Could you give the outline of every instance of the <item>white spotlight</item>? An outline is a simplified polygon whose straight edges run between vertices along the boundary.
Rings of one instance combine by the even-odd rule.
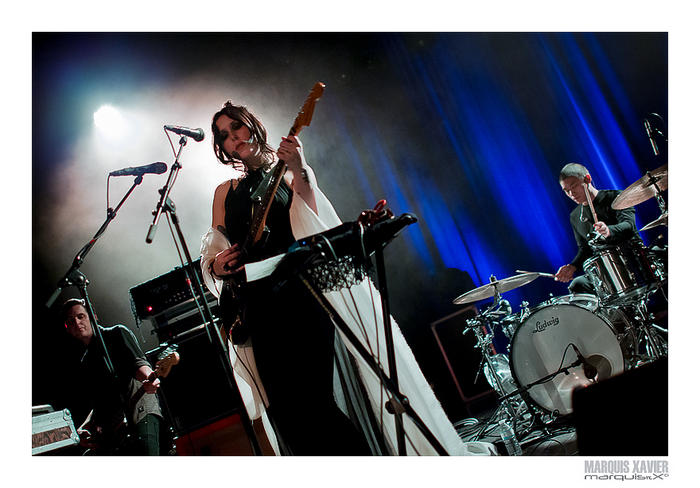
[[[100,131],[110,138],[115,139],[121,138],[126,133],[126,123],[120,111],[110,105],[104,105],[97,110],[93,115],[94,123]]]

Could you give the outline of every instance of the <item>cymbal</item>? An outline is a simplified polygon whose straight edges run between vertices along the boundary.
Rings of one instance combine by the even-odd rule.
[[[496,292],[501,293],[517,288],[530,282],[539,277],[539,273],[533,272],[520,274],[488,283],[463,294],[453,300],[453,304],[466,304],[488,298],[493,298]]]
[[[660,225],[664,225],[667,226],[668,224],[668,212],[664,212],[660,217],[646,225],[641,229],[639,230],[643,231],[656,227]]]
[[[641,178],[629,186],[616,197],[612,204],[613,209],[619,210],[631,207],[656,196],[657,192],[654,182],[660,191],[665,191],[668,187],[668,168],[666,164],[646,174]]]

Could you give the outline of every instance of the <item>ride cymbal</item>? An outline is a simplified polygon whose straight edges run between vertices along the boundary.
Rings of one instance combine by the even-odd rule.
[[[666,164],[646,174],[641,178],[629,186],[616,197],[612,204],[612,208],[616,210],[628,208],[643,202],[657,195],[661,191],[668,189],[668,168]]]

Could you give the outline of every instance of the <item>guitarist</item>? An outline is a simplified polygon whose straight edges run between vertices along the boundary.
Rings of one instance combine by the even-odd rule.
[[[91,411],[78,430],[81,440],[81,445],[98,454],[151,455],[159,455],[162,415],[158,400],[155,394],[161,382],[155,375],[131,331],[122,324],[107,328],[99,326],[117,376],[117,383],[107,371],[102,352],[95,335],[83,300],[74,298],[66,301],[61,308],[61,315],[68,334],[81,343],[80,375],[78,379],[87,395]],[[135,396],[139,396],[138,401],[130,402]],[[139,395],[140,390],[146,393]]]
[[[242,329],[234,327],[233,342],[242,345],[236,351],[244,367],[237,362],[235,369],[250,385],[259,407],[262,402],[273,425],[282,454],[315,455],[370,454],[366,441],[336,405],[333,396],[333,351],[334,329],[330,320],[301,283],[291,280],[279,287],[268,278],[241,285],[237,297]],[[242,172],[242,177],[225,181],[216,188],[213,201],[212,228],[203,238],[202,267],[207,285],[218,296],[227,280],[243,281],[242,265],[285,252],[295,240],[290,222],[296,204],[318,215],[315,177],[305,158],[301,143],[295,135],[283,137],[276,151],[268,142],[265,127],[246,107],[233,105],[229,100],[212,118],[213,148],[218,161]],[[287,168],[272,201],[265,223],[268,232],[256,247],[242,248],[251,227],[252,195],[269,174],[269,170],[279,159],[285,162]],[[257,410],[249,415],[255,420],[263,413]]]

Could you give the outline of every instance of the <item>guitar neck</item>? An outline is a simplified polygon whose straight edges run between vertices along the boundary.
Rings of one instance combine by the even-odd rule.
[[[250,248],[259,242],[262,237],[265,228],[265,224],[273,199],[286,171],[286,164],[283,160],[279,160],[274,167],[272,176],[269,185],[264,194],[259,201],[253,201],[253,212],[251,226],[242,246],[242,250],[245,260],[245,255],[249,254]],[[288,136],[296,136],[300,133],[302,128],[310,124],[316,101],[319,99],[325,87],[323,83],[319,82],[315,84],[294,121],[290,130]]]

